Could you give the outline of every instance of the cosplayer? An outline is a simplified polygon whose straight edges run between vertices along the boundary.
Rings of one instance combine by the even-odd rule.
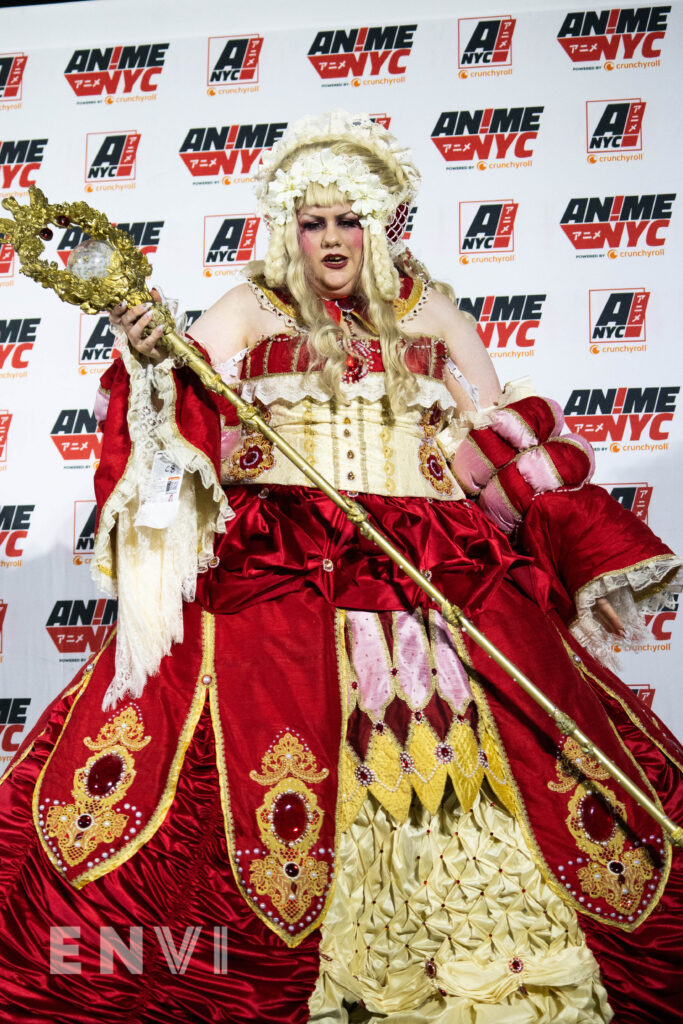
[[[106,426],[96,489],[100,519],[94,555],[99,579],[119,600],[119,629],[40,719],[0,785],[0,1021],[37,1022],[423,1022],[433,1024],[581,1024],[683,1021],[683,854],[640,806],[458,629],[449,627],[423,594],[256,428],[239,424],[230,407],[164,354],[147,308],[119,308],[112,319],[128,341],[103,379],[96,410]],[[676,821],[683,822],[683,749],[657,718],[604,665],[613,631],[633,641],[643,615],[666,601],[682,561],[590,479],[593,453],[581,438],[565,433],[557,403],[535,396],[526,380],[501,389],[472,323],[398,240],[420,179],[407,151],[370,119],[337,112],[297,123],[264,160],[258,183],[259,208],[271,232],[266,258],[192,326],[192,338],[220,374],[336,487],[357,498],[396,546]],[[205,939],[228,930],[228,966]],[[102,943],[117,947],[113,971],[102,968]],[[50,947],[51,927],[72,945]]]

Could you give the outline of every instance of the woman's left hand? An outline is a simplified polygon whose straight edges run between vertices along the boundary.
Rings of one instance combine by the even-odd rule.
[[[607,598],[600,596],[593,607],[593,613],[596,619],[603,627],[606,631],[623,637],[626,633],[622,622]]]

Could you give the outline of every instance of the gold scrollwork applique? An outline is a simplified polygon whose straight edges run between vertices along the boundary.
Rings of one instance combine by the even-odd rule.
[[[619,914],[628,917],[639,911],[645,886],[653,876],[655,867],[648,851],[642,844],[626,849],[627,834],[623,827],[626,820],[626,807],[616,796],[611,788],[598,781],[610,777],[600,764],[583,752],[574,739],[566,737],[556,763],[557,782],[548,782],[548,788],[561,793],[575,789],[569,800],[566,824],[576,842],[577,848],[587,855],[587,862],[576,868],[576,876],[584,892],[593,899],[603,900]]]
[[[136,776],[134,753],[147,745],[152,737],[144,735],[144,726],[137,707],[129,705],[104,724],[95,739],[86,736],[82,742],[95,753],[74,774],[72,793],[74,802],[70,804],[54,803],[47,812],[44,826],[47,837],[55,839],[63,858],[70,867],[78,864],[91,855],[100,844],[108,844],[119,838],[126,828],[130,815],[116,808],[131,786]],[[135,807],[130,807],[131,813],[139,815]]]
[[[322,896],[328,886],[329,862],[310,856],[311,849],[318,839],[324,815],[316,796],[307,783],[316,784],[329,776],[328,769],[318,767],[315,756],[301,740],[288,731],[267,751],[262,760],[261,772],[251,771],[249,776],[258,784],[270,787],[256,814],[261,841],[267,852],[264,858],[251,860],[250,881],[259,895],[268,897],[287,924],[300,921],[309,908],[314,898]]]
[[[231,456],[228,471],[232,480],[250,480],[273,468],[275,461],[273,450],[274,446],[264,435],[252,427],[246,427],[241,446],[234,451]],[[258,403],[253,403],[266,421],[270,422],[270,412]]]

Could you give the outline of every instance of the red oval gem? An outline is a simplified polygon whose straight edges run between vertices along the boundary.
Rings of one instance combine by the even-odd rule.
[[[68,226],[70,223],[70,218],[65,215],[60,215],[56,217],[56,222],[59,226],[64,227]]]
[[[605,843],[612,837],[616,829],[616,825],[608,805],[594,794],[587,794],[581,801],[580,807],[581,821],[584,830],[589,838],[596,843]]]
[[[88,828],[92,825],[92,817],[88,814],[83,813],[79,816],[77,820],[77,825],[79,829],[84,830]]]
[[[256,447],[249,448],[240,461],[243,469],[252,468],[258,465],[263,460],[262,452]]]
[[[443,477],[443,469],[439,461],[434,455],[430,455],[427,461],[429,470],[434,477],[440,481]]]
[[[285,864],[283,869],[285,874],[291,879],[294,879],[298,877],[300,873],[300,867],[295,863],[290,861]]]
[[[276,799],[272,808],[272,823],[274,832],[279,839],[286,842],[293,842],[300,838],[307,830],[308,819],[307,806],[302,796],[296,793],[282,793]]]
[[[52,230],[48,227],[45,227],[40,230],[39,234],[42,239],[47,240],[51,240],[53,236]]]
[[[90,795],[99,796],[109,795],[116,787],[122,778],[124,771],[124,763],[122,758],[115,754],[105,754],[93,763],[89,771],[86,784],[86,789]]]

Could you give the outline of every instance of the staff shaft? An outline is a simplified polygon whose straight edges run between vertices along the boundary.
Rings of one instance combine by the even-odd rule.
[[[369,521],[367,511],[357,502],[343,495],[271,426],[257,410],[229,387],[193,346],[174,331],[168,330],[160,343],[198,375],[206,387],[224,397],[234,406],[241,421],[250,427],[254,427],[276,446],[311,482],[331,499],[358,528],[364,536],[375,543],[440,609],[442,616],[450,625],[461,629],[553,719],[562,733],[572,737],[586,754],[601,764],[624,789],[661,827],[674,845],[683,846],[683,828],[665,814],[644,791],[633,782],[612,759],[583,732],[572,718],[556,705],[465,616],[460,608],[454,604],[417,569],[388,538]]]

